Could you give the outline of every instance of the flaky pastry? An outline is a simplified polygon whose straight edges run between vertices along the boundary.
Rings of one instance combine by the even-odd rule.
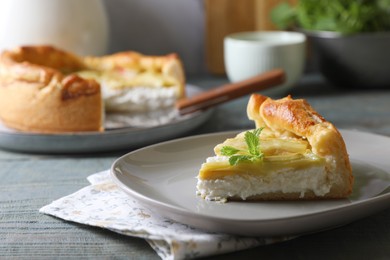
[[[96,81],[81,78],[73,73],[85,68],[82,60],[67,52],[48,46],[25,46],[2,52],[0,59],[0,118],[6,126],[22,131],[52,133],[58,132],[103,131],[103,108],[100,87]]]

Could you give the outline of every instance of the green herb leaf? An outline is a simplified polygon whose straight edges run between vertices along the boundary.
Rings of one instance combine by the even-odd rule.
[[[245,133],[245,141],[248,147],[248,150],[251,155],[258,155],[259,153],[259,140],[257,135],[253,132],[248,131],[248,132]]]
[[[249,159],[251,162],[255,162],[260,160],[264,157],[263,153],[259,153],[261,154],[255,156],[251,156]]]
[[[265,127],[260,127],[262,128],[258,128],[254,130],[253,129],[253,133],[258,137],[259,137],[261,133],[264,128]]]
[[[223,146],[221,150],[221,154],[225,156],[231,156],[239,152],[240,150],[235,148],[231,146]]]
[[[241,162],[244,161],[250,161],[250,157],[252,156],[244,155],[234,155],[229,158],[229,164],[232,165],[236,165]]]
[[[345,34],[350,34],[362,32],[390,31],[390,0],[335,0],[329,1],[307,0],[299,0],[295,6],[291,5],[285,2],[281,3],[274,8],[271,13],[271,18],[275,25],[282,29],[297,27],[308,30],[329,31],[339,32]]]
[[[248,151],[243,151],[231,146],[226,146],[222,147],[221,152],[222,155],[226,156],[230,156],[229,160],[229,164],[232,165],[236,165],[241,162],[243,161],[247,161],[254,162],[262,159],[263,158],[263,154],[262,153],[261,154],[259,137],[261,132],[263,128],[259,128],[252,131],[249,131],[245,132],[244,139],[247,145],[248,149]],[[238,151],[239,152],[243,153],[241,155],[237,155]]]
[[[271,11],[270,16],[272,21],[278,28],[283,29],[289,29],[289,27],[293,26],[296,19],[296,12],[295,8],[288,3],[287,2],[283,2],[278,5]]]

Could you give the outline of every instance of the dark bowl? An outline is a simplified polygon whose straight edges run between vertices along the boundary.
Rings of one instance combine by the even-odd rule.
[[[308,38],[313,51],[317,57],[319,70],[330,82],[338,86],[353,88],[390,88],[390,32],[364,33],[347,36],[332,32],[326,32],[304,31]]]

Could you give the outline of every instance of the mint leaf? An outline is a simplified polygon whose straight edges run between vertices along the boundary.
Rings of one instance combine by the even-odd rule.
[[[254,130],[253,129],[253,133],[258,137],[259,137],[261,133],[264,128],[265,127],[260,127],[262,128],[258,128]]]
[[[256,156],[260,155],[260,149],[259,144],[260,146],[259,136],[263,128],[259,128],[252,131],[247,131],[245,134],[245,141],[248,147],[248,150],[251,155]]]
[[[232,165],[236,165],[241,162],[244,161],[250,161],[250,157],[252,156],[244,155],[234,155],[229,158],[229,164]]]
[[[257,136],[252,132],[249,131],[245,133],[245,141],[248,147],[248,150],[251,155],[256,155],[259,153],[258,148],[259,144],[259,140]]]
[[[248,159],[252,162],[255,162],[261,160],[263,158],[263,154],[261,152],[260,154],[255,156],[252,156]]]
[[[221,150],[221,154],[225,156],[231,156],[239,152],[240,150],[235,148],[231,146],[223,146]]]
[[[263,157],[263,153],[261,153],[260,146],[260,142],[259,138],[260,134],[263,129],[264,128],[259,128],[252,131],[249,131],[245,132],[244,139],[247,145],[248,149],[248,151],[243,151],[231,146],[223,146],[221,150],[221,154],[225,156],[230,156],[229,160],[229,164],[232,165],[236,165],[241,162],[243,161],[247,161],[254,162],[262,159]],[[239,152],[243,153],[243,155],[237,155],[238,151]]]

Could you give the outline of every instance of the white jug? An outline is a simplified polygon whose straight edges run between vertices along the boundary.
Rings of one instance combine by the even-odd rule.
[[[23,45],[28,45],[49,44],[80,55],[101,55],[107,53],[109,28],[107,15],[101,0],[0,0],[0,51]]]

